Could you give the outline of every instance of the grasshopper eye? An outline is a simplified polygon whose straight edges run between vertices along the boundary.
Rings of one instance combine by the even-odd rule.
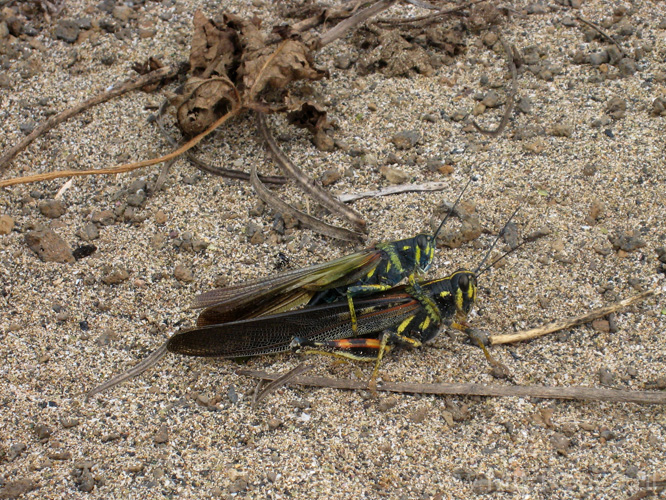
[[[470,278],[466,275],[464,274],[460,276],[458,281],[458,285],[460,289],[466,292],[468,289],[470,284],[469,279]]]
[[[418,247],[423,248],[427,248],[429,244],[429,239],[426,235],[422,234],[420,234],[416,236],[416,243]]]

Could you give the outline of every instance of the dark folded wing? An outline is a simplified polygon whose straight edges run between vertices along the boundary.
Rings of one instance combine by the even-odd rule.
[[[228,287],[212,290],[195,297],[192,308],[207,308],[199,317],[197,324],[201,326],[270,314],[274,314],[299,307],[308,303],[311,297],[319,291],[334,287],[343,286],[357,281],[375,268],[381,260],[381,252],[375,249],[367,249],[332,261],[300,269],[289,271]]]
[[[354,333],[352,329],[348,304],[346,300],[330,304],[316,306],[274,315],[227,323],[204,326],[176,333],[167,342],[167,347],[170,352],[195,356],[220,357],[237,357],[252,356],[287,351],[294,337],[299,337],[314,341],[332,340],[373,334],[395,326],[421,309],[421,305],[408,294],[385,294],[378,298],[365,299],[355,302],[359,332]]]

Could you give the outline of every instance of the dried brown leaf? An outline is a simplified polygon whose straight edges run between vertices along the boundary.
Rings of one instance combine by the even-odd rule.
[[[292,111],[287,114],[287,118],[290,123],[300,128],[304,128],[315,134],[322,129],[330,128],[330,124],[327,118],[327,112],[323,106],[311,101],[293,101],[289,104]]]
[[[146,75],[165,66],[157,59],[151,56],[142,63],[136,62],[132,65],[132,69],[140,75]],[[140,89],[146,92],[152,92],[172,80],[174,78],[169,78],[145,86]]]
[[[268,87],[279,89],[283,88],[292,81],[305,79],[318,80],[326,76],[326,72],[314,68],[310,50],[300,41],[288,40],[275,47],[263,47],[259,50],[244,53],[243,60],[239,73],[242,78],[243,88],[247,90],[246,99],[252,100],[264,89]]]
[[[238,35],[235,30],[226,26],[219,27],[211,20],[207,19],[201,11],[196,11],[194,15],[194,32],[191,46],[190,59],[191,73],[206,78],[212,75],[229,76],[232,68],[237,67],[240,61],[240,51]]]
[[[151,56],[147,60],[142,63],[136,62],[132,65],[132,69],[140,75],[144,75],[161,68],[163,65],[159,60]]]
[[[206,79],[191,77],[184,86],[183,93],[175,96],[170,101],[172,105],[176,107],[176,113],[179,126],[186,136],[197,135],[205,130],[220,116],[228,112],[236,101],[234,87],[228,79],[219,77]]]
[[[378,36],[379,45],[359,60],[359,69],[362,75],[376,71],[380,71],[384,74],[391,77],[402,76],[408,76],[413,72],[426,75],[433,73],[434,69],[431,63],[431,56],[420,46],[409,42],[396,31],[385,31]]]

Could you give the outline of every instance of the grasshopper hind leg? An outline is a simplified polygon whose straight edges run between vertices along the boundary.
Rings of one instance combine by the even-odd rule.
[[[377,355],[373,355],[369,356],[356,354],[351,352],[345,352],[354,349],[369,349],[371,350],[380,349],[380,340],[371,338],[354,338],[315,342],[299,337],[295,337],[291,343],[291,348],[296,351],[303,354],[310,354],[325,355],[350,360],[369,362],[377,360]]]
[[[374,368],[371,377],[368,382],[368,389],[376,397],[377,379],[380,365],[385,353],[393,347],[387,343],[391,338],[392,333],[384,333],[380,339],[370,338],[359,338],[343,339],[320,342],[314,342],[301,338],[294,338],[291,344],[293,349],[304,354],[326,355],[346,360],[350,360],[366,362],[374,362]],[[352,349],[378,350],[376,355],[359,355],[348,351]]]

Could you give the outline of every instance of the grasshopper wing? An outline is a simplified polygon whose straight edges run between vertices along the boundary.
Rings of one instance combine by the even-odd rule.
[[[382,257],[381,250],[370,248],[328,262],[286,272],[207,292],[195,297],[192,308],[206,308],[198,318],[197,325],[204,326],[233,321],[282,312],[305,305],[316,293],[330,288],[344,286],[354,283],[377,267]]]
[[[198,327],[176,333],[167,342],[168,351],[186,355],[209,357],[238,357],[253,356],[288,351],[294,338],[299,337],[315,342],[340,339],[374,334],[395,326],[421,309],[421,304],[407,293],[386,293],[378,297],[359,300],[356,304],[358,331],[354,334],[347,300],[342,300],[334,303],[308,307],[294,311],[220,324]]]

